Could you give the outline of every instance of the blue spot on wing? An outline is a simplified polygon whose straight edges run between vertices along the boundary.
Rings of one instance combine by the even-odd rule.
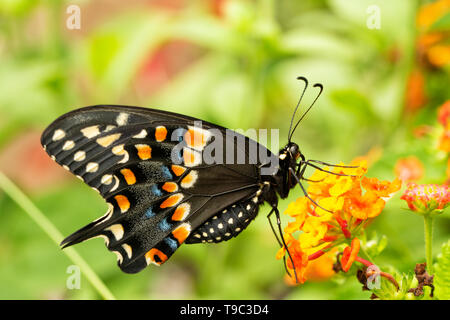
[[[147,218],[151,218],[151,217],[155,216],[155,212],[154,214],[152,207],[149,207],[145,213],[145,217]]]
[[[164,240],[169,247],[174,251],[178,248],[178,246],[177,241],[173,240],[172,238],[166,237]]]
[[[166,231],[168,231],[171,227],[172,226],[168,223],[167,218],[164,218],[158,225],[158,226],[161,230],[165,232]]]
[[[166,179],[171,180],[173,177],[168,168],[169,167],[163,166],[161,168],[164,176]]]
[[[162,195],[162,192],[161,191],[155,183],[153,186],[152,184],[151,191],[152,193],[158,197]]]

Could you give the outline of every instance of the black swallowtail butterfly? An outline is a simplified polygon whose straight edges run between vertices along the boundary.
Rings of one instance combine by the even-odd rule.
[[[64,248],[94,237],[104,237],[108,249],[116,253],[121,270],[128,273],[137,273],[151,263],[161,265],[184,243],[192,244],[227,241],[242,232],[255,217],[261,204],[266,201],[273,207],[267,218],[275,212],[281,239],[276,236],[280,246],[284,244],[277,205],[279,198],[286,198],[293,187],[298,183],[307,197],[306,191],[300,183],[307,165],[323,170],[316,164],[327,164],[316,160],[306,160],[296,143],[291,142],[292,135],[300,122],[321,94],[323,87],[319,84],[313,85],[320,88],[320,93],[293,128],[293,120],[308,85],[306,78],[298,77],[306,83],[291,121],[287,145],[276,155],[255,141],[228,129],[203,121],[187,116],[164,111],[137,107],[108,105],[87,107],[75,110],[63,115],[52,123],[42,134],[41,143],[48,154],[59,164],[99,192],[107,202],[109,208],[106,214],[64,239],[61,244]],[[204,163],[206,151],[216,160],[212,163]],[[219,152],[220,144],[226,149]]]

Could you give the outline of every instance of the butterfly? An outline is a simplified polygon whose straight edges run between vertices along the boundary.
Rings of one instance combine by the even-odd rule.
[[[102,105],[81,108],[62,115],[46,128],[41,137],[42,146],[52,159],[97,191],[107,201],[108,209],[106,214],[65,238],[60,245],[64,248],[92,238],[101,237],[109,250],[117,254],[118,265],[125,273],[137,273],[150,264],[160,265],[167,261],[182,244],[215,243],[226,241],[240,234],[257,215],[262,203],[267,202],[271,208],[268,219],[275,213],[280,237],[276,233],[272,223],[270,225],[280,245],[287,247],[281,232],[278,198],[285,199],[297,183],[308,197],[301,183],[306,167],[310,166],[325,171],[319,165],[330,165],[316,160],[306,160],[298,145],[291,141],[294,131],[323,91],[322,84],[314,84],[320,91],[314,101],[293,127],[294,118],[308,84],[306,78],[298,77],[306,83],[291,120],[287,145],[275,154],[250,138],[220,126],[191,117],[161,110],[128,106]]]

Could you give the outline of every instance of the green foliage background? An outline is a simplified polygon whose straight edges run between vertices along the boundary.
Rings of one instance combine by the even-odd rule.
[[[307,157],[332,162],[348,161],[367,152],[373,147],[381,147],[382,157],[369,169],[368,176],[392,180],[397,159],[411,155],[417,156],[425,165],[424,183],[441,183],[445,181],[446,155],[436,149],[437,138],[440,133],[436,118],[437,107],[450,97],[448,68],[430,70],[426,75],[426,89],[430,97],[418,112],[412,113],[405,109],[405,94],[408,76],[415,67],[416,13],[423,2],[408,0],[233,1],[225,1],[219,15],[213,10],[220,1],[97,1],[1,0],[0,5],[0,154],[27,132],[41,131],[58,116],[77,107],[98,104],[121,104],[154,107],[186,114],[233,128],[280,128],[281,145],[286,139],[290,118],[301,88],[296,78],[299,74],[324,85],[325,92],[293,137]],[[274,259],[277,245],[265,217],[269,211],[265,205],[256,221],[238,238],[218,245],[184,246],[161,268],[151,267],[136,275],[123,274],[116,266],[116,257],[105,249],[102,239],[80,244],[76,248],[118,299],[367,299],[371,293],[363,292],[355,277],[338,276],[326,282],[308,282],[299,287],[288,287],[283,280],[284,270],[281,262]],[[80,290],[66,289],[67,267],[72,263],[35,223],[8,197],[0,191],[0,299],[99,299],[99,295],[83,276]],[[23,189],[63,234],[67,235],[103,214],[107,207],[98,195],[75,178],[70,177],[36,189]],[[412,272],[416,263],[424,261],[423,219],[408,212],[397,194],[369,229],[369,234],[386,235],[388,245],[375,261],[381,268],[394,266],[401,272]],[[144,76],[160,70],[156,61],[149,65],[149,60],[158,55],[166,63],[165,57],[171,54],[180,66],[161,81],[149,83]],[[436,254],[449,237],[450,223],[448,213],[436,218],[434,240]],[[66,29],[66,7],[77,3],[81,8],[81,30]],[[381,29],[369,29],[366,25],[368,7],[375,4],[381,9]],[[430,139],[417,139],[412,133],[414,128],[423,124],[433,127]],[[161,54],[160,49],[171,42],[182,42],[181,49]],[[302,192],[298,188],[280,206],[281,211]],[[166,8],[163,3],[185,3],[181,9]],[[303,110],[316,94],[311,90],[306,94]],[[27,179],[43,179],[37,170]],[[392,60],[388,56],[394,50],[400,58]],[[19,156],[26,157],[29,149],[23,149]],[[0,169],[7,172],[14,163]]]

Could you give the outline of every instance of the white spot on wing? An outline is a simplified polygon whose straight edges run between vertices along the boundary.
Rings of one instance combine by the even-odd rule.
[[[123,226],[120,224],[114,224],[104,230],[109,231],[111,231],[112,232],[114,236],[117,241],[123,238],[124,232]]]
[[[75,146],[75,144],[73,140],[69,140],[64,143],[66,144],[64,144],[62,149],[65,151],[70,150]]]
[[[102,176],[101,181],[102,184],[109,185],[112,183],[113,176],[110,174],[106,174]]]
[[[74,161],[75,161],[79,162],[84,160],[86,158],[86,154],[85,151],[79,151],[75,153],[74,157]]]
[[[122,247],[125,251],[126,252],[129,259],[131,259],[132,255],[132,250],[131,246],[127,244],[123,244]]]
[[[98,125],[94,125],[94,126],[87,127],[81,130],[81,133],[87,138],[92,138],[100,134],[99,127]]]
[[[97,171],[99,167],[98,163],[94,162],[91,162],[86,165],[86,172],[93,173]]]
[[[126,125],[128,120],[129,114],[125,113],[121,113],[117,116],[116,121],[119,126],[121,126]]]
[[[54,133],[52,139],[53,141],[57,141],[65,137],[66,133],[61,129],[56,129]]]
[[[146,137],[147,135],[147,131],[144,129],[142,129],[140,133],[134,136],[133,137],[133,138],[137,138],[141,139]]]

